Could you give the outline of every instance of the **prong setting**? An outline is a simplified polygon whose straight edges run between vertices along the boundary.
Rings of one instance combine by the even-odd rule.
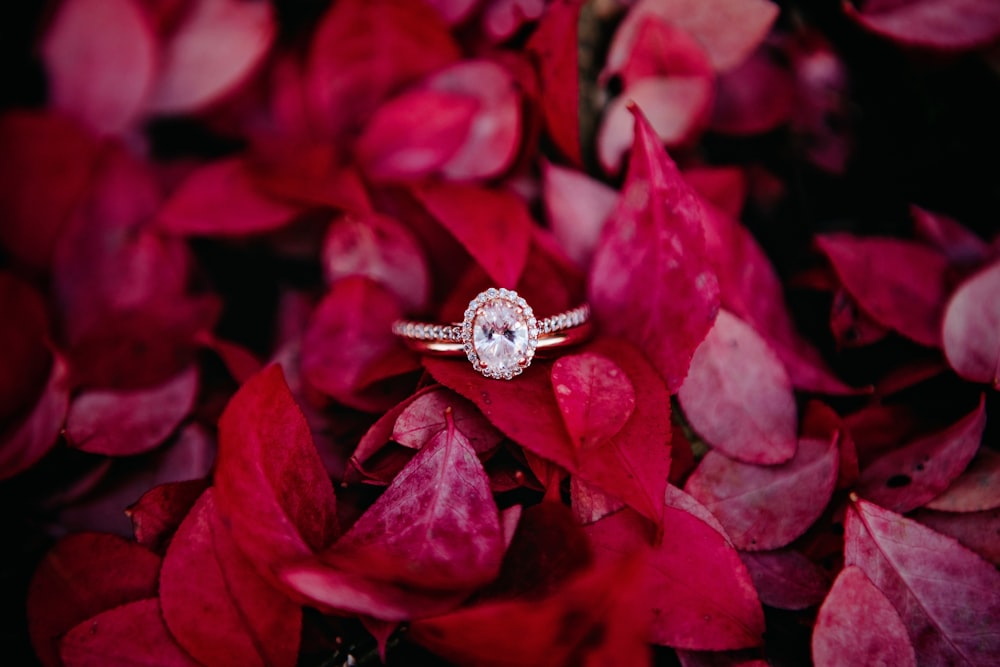
[[[462,327],[463,350],[475,369],[485,376],[495,379],[512,379],[529,367],[537,347],[539,328],[531,307],[513,290],[491,288],[481,293],[471,300],[465,312]]]

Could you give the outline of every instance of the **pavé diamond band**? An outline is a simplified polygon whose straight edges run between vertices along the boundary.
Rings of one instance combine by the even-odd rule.
[[[466,356],[477,371],[488,377],[498,379],[511,379],[529,366],[536,352],[580,343],[588,337],[590,332],[590,307],[585,304],[564,312],[537,320],[528,303],[513,290],[491,288],[476,296],[468,305],[462,323],[445,325],[403,320],[396,321],[392,328],[393,333],[402,338],[408,347],[426,354],[449,356]]]

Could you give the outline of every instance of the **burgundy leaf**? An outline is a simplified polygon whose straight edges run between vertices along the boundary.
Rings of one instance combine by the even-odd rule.
[[[910,210],[916,234],[942,251],[951,261],[961,265],[977,265],[987,260],[992,253],[988,244],[974,233],[957,221],[949,217],[916,207],[911,205]]]
[[[763,339],[748,325],[725,310],[720,310],[713,327],[694,354],[688,375],[677,394],[689,424],[711,445],[729,457],[748,463],[774,464],[786,462],[795,454],[798,428],[796,407],[790,381],[781,362]]]
[[[949,512],[977,512],[1000,508],[1000,454],[986,447],[980,447],[968,467],[943,493],[924,505],[928,509]]]
[[[682,383],[695,350],[711,327],[718,309],[719,285],[705,252],[701,204],[686,184],[641,113],[635,109],[636,137],[625,187],[620,203],[605,227],[590,273],[588,293],[598,324],[608,333],[622,336],[639,347],[665,379],[669,391],[675,392]]]
[[[769,663],[764,659],[760,657],[761,653],[760,649],[743,649],[730,651],[694,651],[680,650],[676,651],[681,667],[768,667]]]
[[[305,418],[290,393],[280,366],[271,365],[245,383],[230,401],[219,422],[219,450],[215,474],[216,500],[220,515],[230,528],[234,540],[260,570],[288,560],[306,556],[330,543],[337,529],[334,492],[316,450]]]
[[[872,502],[898,512],[907,512],[922,506],[946,490],[968,465],[979,448],[986,422],[985,399],[984,395],[975,410],[948,428],[920,438],[882,456],[863,469],[857,488],[858,494]]]
[[[906,46],[945,51],[964,51],[987,46],[1000,38],[1000,6],[988,0],[903,0],[899,2],[878,2],[867,0],[857,9],[852,2],[845,0],[843,6],[845,13],[868,30]]]
[[[737,547],[747,551],[771,550],[785,546],[804,533],[822,514],[833,493],[838,473],[838,454],[835,438],[807,438],[799,439],[796,455],[783,465],[766,467],[735,461],[718,452],[709,452],[686,482],[685,490],[702,503],[718,518]]]
[[[270,231],[290,223],[299,210],[296,206],[270,197],[258,190],[246,163],[240,158],[227,158],[198,168],[186,179],[167,201],[157,214],[157,225],[169,233],[188,236],[239,236]]]
[[[121,391],[107,390],[90,390],[76,397],[70,407],[66,423],[66,436],[69,444],[86,452],[114,456],[128,456],[151,450],[164,442],[193,408],[198,388],[198,367],[192,366],[161,385],[144,390]]]
[[[436,386],[408,403],[395,421],[391,434],[392,439],[401,445],[415,449],[420,449],[435,436],[447,428],[446,411],[450,410],[457,430],[466,438],[478,455],[483,456],[493,452],[503,439],[502,434],[486,420],[482,414],[472,403],[450,391]]]
[[[403,400],[395,406],[389,409],[371,425],[360,439],[350,459],[344,481],[350,481],[350,477],[355,470],[365,479],[369,478],[372,472],[367,466],[369,460],[378,455],[386,446],[392,438],[396,422],[405,409],[425,394],[441,390],[436,386],[431,386],[420,390]],[[399,467],[385,480],[386,485],[412,456],[408,455]],[[428,435],[428,439],[442,429],[438,429]]]
[[[578,71],[578,28],[581,9],[584,4],[582,0],[554,0],[549,4],[527,46],[528,51],[532,55],[539,73],[540,87],[547,92],[541,99],[541,109],[547,133],[561,154],[575,167],[582,167],[581,144],[579,118],[579,81],[577,76],[567,75]]]
[[[922,509],[910,515],[913,519],[944,535],[950,536],[969,549],[975,552],[995,565],[1000,566],[1000,510],[992,510],[964,513],[940,512]]]
[[[324,239],[322,253],[324,276],[329,285],[346,276],[363,276],[381,284],[395,294],[400,302],[408,311],[419,312],[425,308],[429,293],[429,271],[424,251],[410,230],[393,218],[375,213],[347,214],[332,222]]]
[[[796,92],[792,75],[787,66],[778,62],[778,56],[766,48],[758,50],[739,66],[720,76],[717,82],[717,91],[710,124],[713,131],[731,135],[750,135],[768,132],[788,122],[792,115]]]
[[[433,7],[449,25],[455,25],[460,23],[467,18],[479,3],[479,0],[426,0],[428,5]]]
[[[576,446],[584,451],[602,445],[620,431],[633,414],[636,402],[635,390],[629,377],[609,358],[590,352],[563,356],[554,363],[551,373],[551,379],[557,401],[568,431]]]
[[[7,272],[0,272],[0,312],[5,313],[0,325],[0,431],[8,421],[23,414],[39,397],[45,385],[54,361],[54,354],[47,342],[49,338],[49,328],[46,306],[41,294],[30,284]]]
[[[306,91],[313,114],[311,120],[314,127],[326,136],[345,137],[358,130],[384,100],[403,86],[458,59],[459,51],[441,17],[418,0],[349,0],[332,5],[321,20],[312,44],[307,70]]]
[[[948,291],[946,258],[936,251],[916,242],[885,238],[861,238],[842,233],[817,236],[817,245],[828,258],[844,286],[865,312],[877,322],[920,344],[932,347],[941,347],[941,322]]]
[[[700,166],[686,168],[683,172],[684,178],[705,202],[718,209],[728,218],[738,219],[742,211],[747,198],[749,186],[747,174],[743,169],[733,166]]]
[[[899,515],[859,499],[848,510],[845,528],[845,564],[858,566],[871,581],[875,582],[899,613],[908,632],[920,664],[958,664],[991,665],[1000,651],[1000,571],[953,540]]]
[[[851,566],[842,570],[819,611],[812,639],[812,657],[817,667],[830,667],[847,664],[916,666],[916,657],[905,626],[891,603],[859,567]]]
[[[525,204],[516,196],[508,192],[468,185],[440,183],[421,186],[414,193],[418,200],[435,219],[454,236],[486,272],[498,287],[515,288],[528,258],[533,221]]]
[[[888,328],[878,323],[860,307],[858,303],[842,286],[834,292],[831,304],[830,317],[830,329],[838,347],[842,349],[858,348],[874,344],[884,339],[890,332]]]
[[[586,268],[590,262],[598,242],[603,227],[618,201],[618,193],[610,187],[579,172],[546,162],[543,166],[543,198],[548,224],[563,250],[580,268]]]
[[[830,581],[825,571],[799,552],[791,550],[780,551],[744,552],[740,554],[763,604],[780,609],[799,610],[817,605],[824,599],[830,586]]]
[[[944,315],[943,332],[944,351],[950,365],[961,376],[967,379],[990,384],[1000,390],[1000,314],[1000,308],[995,297],[1000,286],[1000,262],[995,262],[967,280],[955,291],[947,305]]]
[[[480,104],[474,97],[458,92],[418,89],[405,92],[379,107],[366,126],[357,143],[356,150],[367,175],[376,181],[392,181],[423,177],[437,171],[456,154],[466,141]]]
[[[231,539],[216,509],[214,492],[210,487],[197,501],[174,535],[164,557],[159,587],[163,619],[175,640],[192,656],[205,665],[232,663],[280,667],[295,665],[297,661],[302,618],[299,606],[264,580]]]
[[[131,0],[70,0],[61,4],[41,44],[41,54],[46,67],[50,103],[100,133],[123,133],[137,120],[153,83],[155,71],[156,44],[152,29],[142,11],[140,4]],[[106,39],[105,34],[115,34],[117,39]]]
[[[69,631],[60,643],[60,653],[64,667],[199,667],[200,663],[192,659],[174,640],[164,624],[160,610],[159,602],[155,597],[128,603],[105,611],[81,623]]]
[[[101,612],[125,603],[156,595],[160,557],[143,547],[112,535],[92,533],[80,533],[62,540],[46,555],[33,576],[28,593],[27,610],[31,642],[39,658],[46,667],[59,666],[59,640],[67,631]]]
[[[241,384],[261,370],[262,366],[261,362],[252,351],[237,343],[220,338],[209,332],[203,331],[195,335],[196,342],[214,353],[222,362],[232,378]]]
[[[247,78],[268,53],[276,32],[273,10],[269,3],[234,0],[202,0],[188,5],[179,23],[167,40],[160,55],[159,74],[149,102],[150,110],[156,113],[178,113],[202,109],[227,94]]]
[[[64,424],[69,407],[69,384],[67,363],[57,355],[53,360],[48,379],[32,409],[26,414],[0,430],[0,479],[5,479],[28,469],[49,452],[56,443]]]
[[[857,448],[847,424],[839,415],[826,405],[814,400],[807,404],[801,424],[801,437],[807,437],[820,439],[835,438],[839,454],[839,468],[837,484],[837,491],[853,487],[859,476],[859,465]]]
[[[125,511],[132,523],[134,536],[138,543],[159,554],[164,553],[167,544],[198,498],[210,484],[206,479],[193,479],[184,481],[170,482],[157,485],[147,491],[132,505]]]

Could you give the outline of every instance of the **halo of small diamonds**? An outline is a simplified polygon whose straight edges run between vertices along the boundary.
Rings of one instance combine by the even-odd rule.
[[[513,290],[490,288],[471,300],[465,312],[461,330],[464,351],[475,369],[486,377],[497,379],[510,379],[520,374],[530,365],[536,350],[539,332],[538,324],[531,308],[524,299]],[[494,343],[496,336],[503,336],[504,340]]]

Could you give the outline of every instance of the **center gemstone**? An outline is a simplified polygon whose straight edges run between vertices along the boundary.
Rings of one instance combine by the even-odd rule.
[[[477,311],[472,323],[473,343],[477,356],[484,368],[495,373],[518,370],[528,357],[529,343],[529,327],[524,313],[514,304],[505,300],[493,299],[482,305]]]

